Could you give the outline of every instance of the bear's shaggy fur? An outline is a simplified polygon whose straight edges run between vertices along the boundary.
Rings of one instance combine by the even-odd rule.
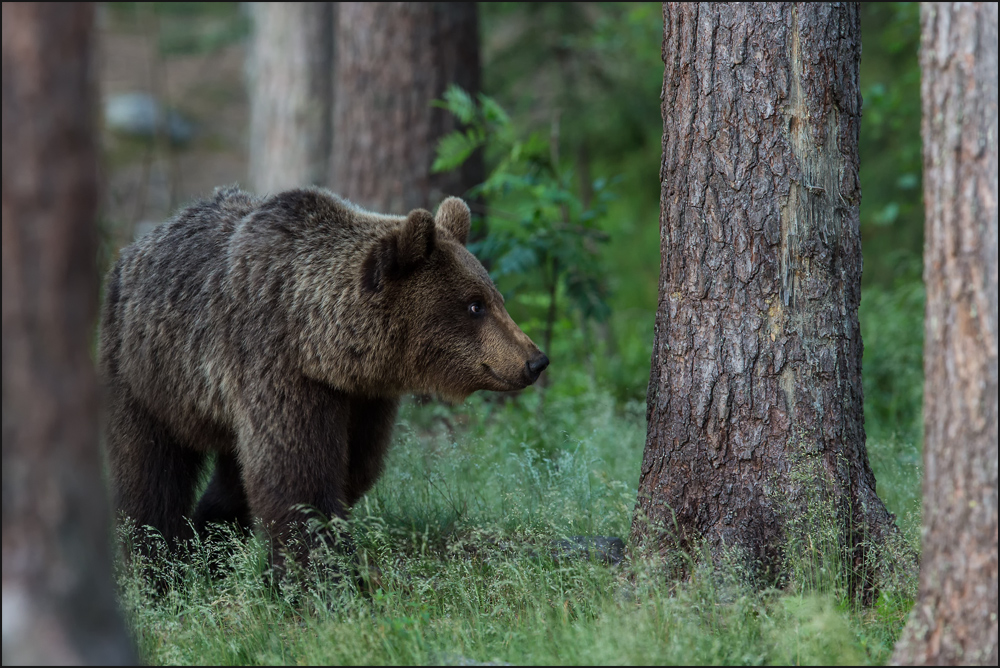
[[[304,521],[300,503],[328,517],[342,516],[374,483],[382,468],[401,393],[426,391],[457,401],[480,389],[515,391],[535,381],[549,361],[511,319],[485,269],[464,246],[470,222],[469,208],[457,197],[444,200],[436,217],[420,209],[404,217],[367,212],[321,188],[296,189],[263,199],[228,187],[182,211],[142,239],[124,249],[108,276],[101,321],[100,368],[108,399],[107,443],[115,507],[121,514],[159,530],[170,543],[185,538],[197,482],[207,454],[216,453],[215,473],[192,518],[199,531],[211,522],[262,520],[280,544]]]

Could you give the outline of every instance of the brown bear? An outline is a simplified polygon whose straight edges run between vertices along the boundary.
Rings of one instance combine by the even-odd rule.
[[[457,401],[477,390],[514,391],[534,383],[549,360],[507,314],[503,299],[480,262],[464,247],[470,226],[470,210],[460,198],[446,198],[435,217],[420,208],[404,217],[372,213],[320,188],[295,189],[262,199],[229,186],[192,205],[125,249],[107,277],[99,344],[100,370],[108,401],[107,443],[112,491],[117,512],[158,530],[171,545],[186,537],[197,484],[208,453],[216,453],[215,472],[192,517],[199,532],[212,522],[234,521],[249,527],[254,517],[271,529],[275,549],[304,525],[303,505],[329,517],[341,517],[374,484],[382,469],[402,393],[432,393]],[[295,555],[305,560],[307,545]]]

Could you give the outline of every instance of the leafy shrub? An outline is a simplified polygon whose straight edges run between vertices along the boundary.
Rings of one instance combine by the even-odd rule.
[[[599,247],[609,239],[599,226],[611,196],[604,178],[593,181],[594,198],[585,204],[573,189],[570,171],[560,166],[557,144],[534,133],[524,139],[518,137],[506,112],[490,97],[479,93],[476,101],[457,85],[450,86],[439,104],[457,117],[465,127],[441,138],[432,171],[454,170],[484,145],[495,163],[486,180],[469,191],[471,197],[482,196],[495,203],[487,217],[487,235],[469,248],[491,268],[491,275],[508,295],[520,297],[523,304],[546,309],[544,336],[549,349],[562,296],[568,307],[584,320],[604,321],[609,314],[605,271],[600,261]]]

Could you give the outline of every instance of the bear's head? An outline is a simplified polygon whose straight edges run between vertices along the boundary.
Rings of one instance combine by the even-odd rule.
[[[470,227],[470,209],[461,199],[450,197],[440,205],[436,218],[423,208],[412,211],[403,222],[376,241],[361,267],[362,290],[377,298],[382,307],[399,311],[405,325],[401,374],[407,391],[432,392],[450,400],[460,401],[476,390],[508,391],[521,389],[535,382],[549,363],[548,358],[514,322],[505,309],[504,300],[481,263],[465,247]]]

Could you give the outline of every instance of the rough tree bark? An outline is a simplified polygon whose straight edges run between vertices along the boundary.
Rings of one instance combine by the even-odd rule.
[[[92,4],[3,3],[2,14],[2,236],[3,568],[3,663],[84,663],[97,665],[134,663],[130,642],[116,607],[108,531],[110,517],[102,482],[98,438],[98,398],[95,371],[89,352],[97,308],[96,217],[98,196]]]
[[[855,3],[664,4],[663,160],[661,170],[661,275],[647,410],[648,428],[632,539],[666,552],[704,538],[717,557],[725,547],[739,548],[753,570],[777,574],[792,512],[818,500],[835,509],[839,544],[860,567],[866,541],[878,543],[894,528],[893,518],[877,496],[865,446],[861,376],[862,345],[858,319],[862,259],[859,234],[858,131],[861,109],[859,87],[860,25]],[[851,578],[852,591],[871,599],[870,572],[864,582]]]
[[[252,187],[258,193],[274,193],[291,187],[327,184],[332,126],[334,12],[333,2],[301,3],[262,2],[252,4],[254,31],[249,61],[250,79],[250,107],[249,174]]]
[[[996,3],[931,3],[921,7],[925,230],[924,278],[927,291],[925,346],[923,537],[919,596],[893,659],[894,664],[998,664],[998,518],[998,450],[997,305],[998,273],[997,56],[998,16]]]
[[[402,214],[416,207],[433,208],[447,195],[462,196],[468,188],[483,181],[483,163],[478,153],[468,160],[459,171],[431,175],[437,140],[455,127],[453,117],[430,102],[441,98],[448,85],[454,82],[473,94],[479,91],[480,75],[477,8],[475,3],[412,2],[370,3],[339,2],[336,55],[336,84],[331,189],[356,203],[380,212]]]

